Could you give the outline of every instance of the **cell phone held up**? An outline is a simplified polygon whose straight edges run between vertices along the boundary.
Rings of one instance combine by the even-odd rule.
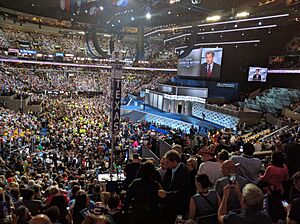
[[[232,184],[230,185],[235,184],[236,184],[236,175],[231,175],[227,178],[229,178],[229,184]]]

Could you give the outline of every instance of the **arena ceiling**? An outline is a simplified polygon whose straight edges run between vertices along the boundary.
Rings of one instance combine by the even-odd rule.
[[[81,7],[77,7],[72,11],[62,10],[61,4],[68,0],[34,0],[18,1],[5,0],[1,0],[0,5],[2,7],[18,11],[32,14],[40,16],[49,17],[61,20],[70,20],[77,22],[97,23],[101,26],[112,27],[136,26],[140,25],[149,27],[154,26],[170,24],[178,24],[189,23],[202,20],[208,16],[216,14],[220,14],[223,16],[229,17],[240,11],[245,10],[251,13],[265,12],[273,10],[281,10],[288,7],[287,2],[295,2],[298,0],[167,0],[79,0],[69,0],[75,4],[81,3]],[[91,12],[90,8],[82,8],[86,5],[91,6],[91,4],[96,4],[98,9]],[[146,19],[145,15],[148,12],[152,14],[151,19]],[[172,5],[169,1],[173,1]]]

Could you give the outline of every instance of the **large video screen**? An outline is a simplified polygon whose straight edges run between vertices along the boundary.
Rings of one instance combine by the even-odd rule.
[[[267,68],[257,67],[249,67],[248,80],[248,81],[253,82],[266,82],[268,70]]]
[[[200,71],[200,65],[201,49],[195,49],[191,51],[189,55],[182,59],[179,59],[177,69],[177,75],[180,76],[195,77],[199,77]]]
[[[223,49],[221,48],[203,48],[199,49],[196,49],[192,50],[190,54],[186,57],[178,61],[178,66],[177,75],[180,76],[193,77],[209,79],[218,79],[220,78],[222,59]]]
[[[202,48],[201,57],[201,66],[200,77],[205,78],[214,79],[218,79],[220,78],[221,70],[222,58],[223,52],[223,48]]]

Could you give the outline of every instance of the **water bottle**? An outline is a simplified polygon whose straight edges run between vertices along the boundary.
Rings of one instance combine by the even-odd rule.
[[[119,166],[117,166],[117,171],[118,179],[122,178],[121,177],[122,168],[119,164]]]

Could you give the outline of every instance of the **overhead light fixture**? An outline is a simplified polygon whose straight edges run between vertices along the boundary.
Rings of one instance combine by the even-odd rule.
[[[149,11],[146,15],[146,19],[148,19],[148,20],[152,18],[150,17],[152,17],[150,12]]]
[[[170,28],[166,28],[155,30],[145,34],[144,36],[146,37],[147,36],[154,34],[158,32],[168,31],[173,30],[171,31],[176,30],[185,29],[192,28],[192,26],[185,26],[181,27],[176,27]]]
[[[184,34],[169,38],[164,40],[164,43],[175,39],[181,38],[186,36],[190,36],[192,34],[190,33],[186,34]]]
[[[220,15],[214,15],[216,16],[211,16],[206,18],[206,21],[211,22],[218,21],[222,18],[221,17]]]
[[[100,6],[100,10],[103,11],[104,10],[103,6]]]
[[[241,31],[254,30],[261,29],[274,28],[278,26],[275,24],[272,25],[260,26],[250,27],[234,29],[211,31],[202,32],[198,32],[197,35],[203,35],[212,34],[223,33],[236,32]],[[187,36],[189,36],[192,34],[190,33],[185,33],[187,34],[183,34],[165,39],[164,42],[165,43],[169,41],[173,40]],[[204,39],[204,37],[201,38]]]
[[[278,18],[287,17],[290,15],[288,14],[280,14],[276,15],[260,17],[251,18],[241,19],[237,20],[227,21],[212,23],[201,24],[197,25],[198,27],[209,26],[215,25],[228,24],[241,22],[245,22],[258,20],[262,20]]]
[[[196,26],[200,27],[211,26],[215,25],[228,24],[244,22],[259,20],[273,19],[276,18],[288,17],[290,15],[287,13],[285,14],[280,14],[268,16],[258,17],[242,19],[225,21],[221,22],[209,23],[199,24]],[[148,36],[156,33],[159,32],[169,31],[171,29],[159,29],[155,30],[145,34],[143,35],[146,37]],[[191,26],[184,26],[180,27],[176,27],[172,28],[172,30],[175,29],[179,30],[182,29],[187,29],[193,27]],[[230,18],[233,19],[233,17]],[[300,22],[300,19],[299,20]]]
[[[134,21],[136,19],[133,17],[131,17],[131,21]]]
[[[261,29],[274,28],[278,26],[275,24],[271,25],[262,26],[248,27],[235,29],[221,30],[214,31],[200,32],[196,33],[199,35],[212,34],[218,33],[222,33],[235,32],[241,31],[254,30]]]
[[[196,46],[202,46],[219,45],[223,45],[244,44],[256,43],[260,43],[260,40],[258,39],[256,40],[252,40],[240,41],[236,41],[220,42],[214,42],[200,43],[193,45]],[[186,46],[183,46],[175,48],[175,50],[178,50],[183,49],[188,47]]]
[[[242,11],[244,12],[240,12],[236,14],[236,18],[242,18],[246,17],[250,15],[250,13],[246,11]]]
[[[224,42],[208,43],[200,43],[194,45],[196,46],[212,45],[225,45],[240,44],[258,43],[261,41],[258,38],[257,40],[253,40],[239,41],[232,41]]]

